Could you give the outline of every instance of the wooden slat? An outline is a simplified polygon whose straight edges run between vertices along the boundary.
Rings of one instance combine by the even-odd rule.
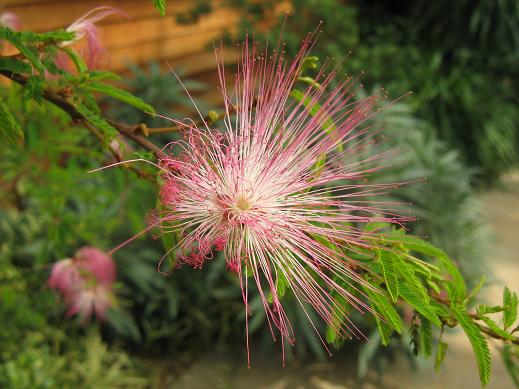
[[[118,8],[127,14],[133,20],[155,17],[160,20],[157,10],[153,6],[151,0],[119,0],[121,1],[107,0],[103,1],[97,0],[70,0],[68,1],[25,1],[25,4],[11,4],[13,1],[4,2],[5,6],[4,11],[13,12],[19,16],[24,29],[29,29],[35,31],[47,31],[66,27],[87,12],[101,5],[112,6]],[[168,2],[168,19],[174,19],[175,14],[189,10],[193,7],[193,1],[189,0],[174,0]],[[124,20],[123,16],[111,16],[97,23],[99,25],[108,24]]]
[[[149,0],[67,0],[9,0],[4,2],[5,11],[15,12],[21,19],[23,30],[44,31],[65,27],[88,11],[102,4],[115,6],[126,12],[133,19],[131,20],[118,16],[111,16],[97,23],[100,32],[102,44],[107,50],[108,62],[104,64],[107,69],[124,73],[128,62],[144,64],[154,60],[165,68],[167,61],[176,67],[183,67],[189,76],[210,72],[216,68],[214,53],[210,50],[211,40],[215,40],[224,30],[235,34],[241,13],[237,9],[222,6],[224,0],[214,0],[212,3],[214,10],[210,13],[201,17],[197,23],[188,25],[180,25],[176,23],[174,15],[191,9],[194,5],[194,0],[168,0],[168,17],[161,18]],[[286,0],[279,2],[272,8],[264,21],[258,24],[258,30],[264,30],[275,23],[278,14],[291,8],[290,3]],[[231,63],[240,58],[236,50],[229,56],[230,50],[226,50],[226,62]]]
[[[180,58],[167,58],[164,60],[159,62],[160,67],[165,70],[169,70],[168,62],[174,69],[181,69],[184,75],[191,77],[209,73],[209,72],[213,71],[215,77],[217,80],[216,67],[216,59],[213,51],[204,51],[204,52],[193,54],[195,55],[184,56]],[[240,57],[240,51],[232,48],[224,48],[224,65],[232,65],[236,63]]]
[[[179,25],[171,18],[151,18],[138,20],[134,22],[130,22],[105,25],[100,27],[100,36],[104,46],[108,49],[116,49],[127,47],[139,46],[140,44],[169,39],[174,40],[178,38],[210,31],[217,30],[223,31],[224,29],[234,27],[239,20],[239,15],[228,9],[218,9],[208,15],[201,18],[196,24],[188,25]]]
[[[209,41],[219,38],[220,30],[212,30],[173,39],[170,39],[145,43],[135,47],[127,47],[111,50],[109,54],[109,67],[115,71],[125,68],[127,63],[130,61],[137,63],[144,63],[153,60],[160,60],[170,58],[180,58],[184,56],[196,54],[205,51]],[[237,29],[234,26],[233,30]]]

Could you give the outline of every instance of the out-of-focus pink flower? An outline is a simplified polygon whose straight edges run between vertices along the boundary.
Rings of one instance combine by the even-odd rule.
[[[76,252],[75,256],[71,259],[67,258],[57,262],[52,269],[48,284],[52,288],[56,289],[62,296],[65,302],[69,307],[67,314],[69,316],[76,314],[80,316],[83,321],[88,319],[94,314],[100,319],[104,319],[106,314],[106,310],[115,304],[116,301],[113,292],[113,284],[116,278],[116,269],[115,264],[109,255],[98,249],[93,247],[84,247]]]
[[[222,250],[227,262],[227,268],[239,276],[244,303],[248,307],[249,283],[257,285],[274,338],[276,327],[282,340],[295,341],[291,325],[280,301],[276,286],[280,282],[287,283],[298,301],[309,303],[327,324],[342,336],[363,336],[350,320],[337,323],[332,312],[342,312],[347,317],[347,308],[337,302],[344,301],[360,311],[372,311],[367,302],[348,291],[347,284],[361,291],[363,287],[373,288],[355,271],[359,264],[345,253],[349,250],[376,246],[377,234],[364,231],[361,224],[372,222],[400,223],[410,219],[391,212],[391,204],[380,201],[366,201],[367,197],[381,195],[400,184],[371,184],[366,182],[368,176],[379,169],[384,154],[365,157],[363,145],[379,140],[379,131],[364,124],[378,109],[384,93],[357,100],[353,96],[354,81],[350,78],[338,79],[336,69],[328,70],[325,64],[316,76],[316,83],[300,90],[298,99],[292,93],[315,37],[311,33],[302,43],[301,49],[292,62],[285,61],[282,46],[273,52],[259,52],[256,45],[245,41],[234,90],[228,92],[222,64],[219,72],[226,114],[224,119],[225,131],[220,132],[183,123],[187,129],[184,141],[170,143],[171,150],[182,150],[181,155],[160,160],[163,182],[160,194],[164,211],[158,224],[165,234],[177,229],[183,238],[173,250],[189,254],[179,256],[179,262],[199,268],[212,256],[212,249]],[[342,298],[334,298],[332,290]]]
[[[0,13],[0,27],[7,27],[13,30],[20,30],[21,28],[21,24],[19,19],[17,15],[11,12],[2,12],[4,13]]]
[[[66,31],[73,32],[75,33],[75,39],[71,41],[66,41],[61,43],[62,48],[76,42],[83,41],[80,52],[86,63],[89,68],[97,68],[99,65],[105,51],[101,44],[99,36],[99,31],[95,23],[111,15],[117,14],[128,17],[124,12],[114,7],[106,6],[100,6],[88,12],[66,28]],[[57,61],[63,66],[61,62],[65,61],[65,57],[61,56]]]

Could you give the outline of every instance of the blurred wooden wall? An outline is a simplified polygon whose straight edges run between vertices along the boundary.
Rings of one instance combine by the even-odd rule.
[[[64,28],[91,9],[101,5],[105,5],[117,7],[129,15],[130,19],[117,15],[110,16],[97,23],[100,32],[102,44],[107,51],[106,69],[122,74],[126,72],[128,63],[146,64],[153,60],[158,62],[164,67],[168,61],[173,67],[181,67],[185,74],[216,85],[215,71],[216,67],[214,52],[208,47],[224,32],[236,33],[241,15],[239,10],[222,6],[222,0],[213,0],[213,11],[203,16],[194,24],[185,25],[177,23],[175,15],[190,10],[194,5],[194,0],[168,0],[167,17],[161,17],[152,5],[151,0],[122,0],[118,1],[102,0],[7,0],[0,3],[3,7],[1,11],[13,12],[19,17],[23,30],[43,31]],[[276,16],[289,9],[289,1],[280,1],[263,22],[259,23],[258,29],[266,29],[276,20]],[[225,59],[228,64],[236,61],[239,55],[234,49],[225,49]]]

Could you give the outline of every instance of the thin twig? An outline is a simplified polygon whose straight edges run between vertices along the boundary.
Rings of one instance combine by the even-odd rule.
[[[513,337],[513,339],[509,339],[502,336],[492,330],[488,327],[477,322],[473,322],[484,333],[492,338],[513,343],[514,344],[519,345],[519,337]],[[433,298],[438,302],[450,308],[451,304],[450,300],[440,296],[435,293],[432,293],[431,296]],[[481,315],[476,313],[467,313],[471,318],[477,320],[481,320]],[[444,323],[451,327],[452,325],[448,323]]]
[[[76,108],[74,105],[58,92],[53,91],[49,89],[45,89],[42,94],[44,99],[64,110],[74,121],[79,122],[86,126],[100,141],[104,143],[104,138],[97,128],[90,123]],[[146,125],[129,125],[113,121],[109,121],[112,126],[122,135],[130,139],[144,148],[152,152],[160,160],[168,156],[157,146],[143,137],[144,136],[138,134],[137,129],[141,128]],[[0,74],[10,79],[23,86],[27,84],[27,77],[22,75],[4,70],[0,70]],[[108,145],[108,149],[119,162],[124,160],[118,151]],[[131,170],[136,171],[140,176],[145,177],[150,175],[131,167]]]

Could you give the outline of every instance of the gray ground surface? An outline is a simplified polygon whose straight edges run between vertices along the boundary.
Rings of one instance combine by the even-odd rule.
[[[305,364],[298,362],[290,362],[283,369],[278,358],[262,358],[254,361],[253,369],[248,369],[240,351],[213,352],[205,356],[170,383],[165,383],[166,387],[177,389],[219,388],[248,389],[262,388],[277,389],[335,389],[358,388],[364,389],[383,388],[395,389],[420,388],[426,389],[439,388],[459,388],[468,389],[480,387],[474,357],[468,341],[460,330],[447,334],[449,349],[442,370],[437,374],[431,366],[424,366],[418,371],[411,370],[407,361],[398,360],[386,368],[384,377],[378,377],[372,372],[368,373],[371,383],[355,384],[355,367],[353,361],[343,360],[331,360],[324,363]],[[519,293],[519,174],[505,178],[505,184],[499,189],[483,194],[481,198],[485,216],[493,231],[493,240],[488,266],[496,277],[496,283],[484,290],[485,296],[489,303],[500,304],[502,288],[505,284],[515,291]],[[493,376],[487,388],[496,389],[514,388],[507,374],[494,345],[492,345],[495,360]]]

